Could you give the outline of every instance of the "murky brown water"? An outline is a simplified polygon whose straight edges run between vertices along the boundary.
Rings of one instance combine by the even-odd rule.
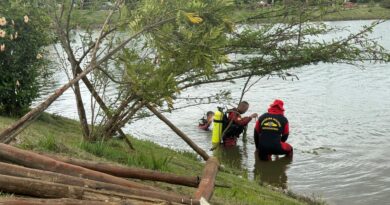
[[[299,81],[286,81],[276,78],[262,81],[247,94],[245,98],[251,105],[249,112],[264,112],[273,99],[280,98],[285,101],[286,115],[290,121],[291,133],[289,141],[295,148],[295,155],[293,160],[282,159],[272,162],[260,162],[255,159],[255,151],[252,133],[254,122],[249,123],[248,142],[244,143],[240,140],[236,148],[213,153],[221,158],[224,164],[247,170],[250,178],[309,195],[314,194],[323,198],[332,204],[390,204],[390,159],[388,155],[390,144],[390,64],[367,64],[368,69],[362,70],[343,64],[320,64],[293,69],[301,77]],[[188,146],[166,126],[155,118],[147,118],[126,127],[127,131],[140,138],[154,141],[162,145],[176,149],[184,149],[189,150]],[[211,138],[209,133],[198,130],[196,126],[197,121],[207,110],[214,110],[217,105],[202,105],[167,114],[170,119],[204,149],[209,150],[211,146]],[[48,111],[77,119],[77,112],[73,108],[75,102],[70,90],[50,107]],[[188,90],[184,95],[203,96],[229,87],[235,97],[239,96],[243,83],[234,84],[222,83],[215,85]],[[383,37],[379,40],[386,48],[390,49],[390,21],[375,29],[374,36]],[[63,75],[54,76],[53,82],[49,83],[44,93],[50,92],[67,80]],[[333,22],[329,24],[341,26],[351,26],[351,30],[355,30],[368,21],[351,21],[349,22]]]

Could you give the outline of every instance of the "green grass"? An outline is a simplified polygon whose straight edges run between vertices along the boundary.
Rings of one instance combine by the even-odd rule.
[[[164,171],[187,176],[201,176],[204,164],[194,153],[185,151],[177,151],[162,147],[152,142],[130,138],[136,150],[131,152],[126,144],[120,140],[113,139],[104,143],[83,143],[81,139],[81,132],[78,122],[61,117],[47,114],[43,114],[38,121],[35,122],[20,134],[15,145],[22,148],[36,151],[53,153],[93,161],[117,163],[132,167],[139,167]],[[217,180],[218,184],[230,185],[233,188],[216,188],[211,204],[229,205],[252,204],[281,204],[285,205],[294,204],[321,204],[321,201],[313,201],[310,197],[308,198],[289,193],[284,193],[280,191],[276,191],[268,187],[259,185],[257,182],[248,180],[242,170],[236,170],[229,167],[218,173]],[[191,195],[195,192],[194,188],[170,185],[164,183],[154,182],[144,182],[168,190],[187,195]],[[0,129],[4,129],[8,125],[16,120],[5,117],[0,117]]]
[[[349,20],[361,20],[382,19],[390,19],[390,9],[388,9],[381,7],[377,5],[373,6],[367,5],[361,5],[357,7],[350,9],[344,9],[341,11],[337,13],[329,14],[322,19],[328,21]]]
[[[83,142],[80,147],[87,152],[92,154],[98,157],[103,157],[108,160],[116,162],[130,166],[139,167],[156,170],[167,171],[169,170],[168,163],[172,160],[172,156],[159,156],[152,152],[148,154],[138,152],[134,152],[130,155],[126,151],[126,149],[119,140],[111,140],[107,143],[100,143],[102,142],[93,143]]]
[[[348,8],[344,8],[339,11],[332,13],[326,15],[319,19],[325,21],[333,21],[356,20],[362,20],[385,19],[390,19],[390,10],[382,7],[378,5],[364,4],[360,4],[355,7],[350,9]],[[237,21],[245,19],[251,16],[257,15],[263,13],[269,13],[270,11],[279,9],[280,7],[276,6],[276,7],[267,8],[249,9],[236,9],[233,14],[233,18]],[[258,23],[281,22],[281,18],[266,18],[264,17],[256,20],[249,21],[249,23]]]

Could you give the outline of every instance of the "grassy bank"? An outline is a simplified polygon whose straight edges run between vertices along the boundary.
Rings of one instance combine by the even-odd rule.
[[[343,9],[343,10],[339,12],[326,15],[322,20],[329,21],[352,20],[363,20],[384,19],[390,19],[390,9],[383,8],[378,5],[373,6],[367,5],[361,5],[357,7],[350,9]]]
[[[124,142],[117,140],[111,140],[104,144],[97,143],[93,144],[89,143],[82,143],[81,138],[81,131],[77,122],[75,121],[52,115],[44,114],[38,121],[33,124],[22,133],[18,139],[15,146],[22,147],[20,148],[43,152],[58,153],[65,156],[69,156],[96,161],[105,161],[118,163],[133,167],[140,167],[174,173],[184,175],[201,175],[204,164],[198,158],[194,153],[182,151],[176,151],[162,147],[152,142],[130,138],[137,151],[130,151]],[[241,171],[228,168],[218,174],[217,183],[230,185],[233,188],[216,188],[214,196],[212,200],[212,204],[305,204],[321,204],[321,202],[314,202],[308,198],[297,196],[291,193],[286,194],[278,191],[274,191],[267,187],[261,186],[257,183],[241,177]],[[168,185],[162,183],[148,182],[154,185],[183,194],[192,195],[196,189],[184,187]],[[0,117],[0,129],[3,129],[15,120],[4,117]]]
[[[357,20],[362,20],[385,19],[390,19],[390,9],[383,8],[378,5],[372,5],[364,4],[362,5],[358,5],[353,8],[344,8],[336,12],[325,15],[319,20],[328,21],[336,21]],[[268,13],[274,9],[277,11],[278,7],[270,8],[260,8],[255,10],[251,9],[236,9],[233,15],[233,18],[239,20],[248,18],[248,17],[257,15],[263,13]],[[256,23],[272,22],[280,22],[281,17],[275,18],[266,18],[262,18],[251,21]]]

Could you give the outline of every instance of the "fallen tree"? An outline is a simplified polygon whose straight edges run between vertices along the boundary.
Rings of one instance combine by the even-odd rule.
[[[133,178],[138,179],[164,182],[172,184],[181,185],[192,187],[198,187],[200,181],[200,177],[196,176],[181,176],[169,173],[165,173],[146,169],[137,168],[133,168],[117,165],[107,163],[86,161],[84,160],[75,159],[67,157],[62,157],[51,155],[45,155],[56,160],[75,165],[89,169],[109,174],[115,176],[127,178]]]
[[[193,204],[197,202],[189,197],[180,196],[176,194],[153,191],[126,187],[113,184],[90,180],[47,171],[37,170],[11,164],[0,162],[0,174],[4,175],[34,179],[61,184],[82,187],[86,187],[97,190],[103,190],[116,192],[124,194],[145,197],[149,197],[168,201],[173,202],[187,204]]]
[[[61,184],[32,179],[4,175],[0,175],[0,189],[5,192],[37,197],[52,198],[68,198],[84,200],[94,200],[108,202],[118,202],[125,201],[131,204],[139,205],[154,204],[178,204],[173,202],[171,203],[163,200],[124,194],[120,193],[106,191],[96,190],[89,188],[65,185]]]
[[[104,202],[98,201],[80,200],[64,198],[65,199],[50,199],[30,198],[21,198],[12,197],[8,198],[0,198],[0,205],[130,205],[130,203],[126,202]]]
[[[184,133],[179,129],[170,121],[155,108],[152,105],[148,104],[145,106],[162,121],[171,128],[172,132],[173,131],[180,137],[196,152],[206,161],[211,157],[201,148],[195,143]]]
[[[51,158],[41,155],[35,153],[30,151],[20,149],[6,144],[0,143],[0,159],[8,161],[21,165],[32,168],[61,173],[63,174],[95,180],[110,183],[128,187],[133,188],[137,188],[147,190],[159,190],[153,187],[134,182],[124,179],[81,167],[55,160]]]

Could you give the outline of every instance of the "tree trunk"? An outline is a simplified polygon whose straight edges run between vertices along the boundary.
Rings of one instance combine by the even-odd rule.
[[[131,178],[145,180],[157,181],[164,182],[172,184],[181,185],[192,187],[198,187],[200,180],[200,178],[196,176],[181,176],[169,173],[165,173],[146,169],[133,168],[122,166],[115,165],[107,163],[102,163],[98,162],[98,163],[76,159],[55,156],[49,155],[53,159],[67,163],[79,166],[89,169],[109,174],[115,176],[127,178]]]
[[[52,172],[33,169],[23,167],[6,163],[0,162],[0,174],[18,177],[29,178],[50,182],[67,185],[82,187],[86,187],[97,190],[103,190],[116,192],[124,194],[145,197],[145,196],[154,198],[164,200],[180,203],[190,204],[196,201],[186,197],[180,196],[176,194],[170,193],[166,193],[158,192],[126,187],[102,182],[85,179],[80,178]]]
[[[87,77],[83,77],[82,79],[84,83],[96,101],[102,109],[103,111],[106,115],[108,119],[110,119],[112,118],[112,114],[111,114],[109,109],[106,105],[103,100],[99,95],[94,88],[92,84]],[[121,138],[125,140],[125,141],[132,150],[134,150],[134,148],[132,144],[120,127],[117,130]],[[83,72],[79,65],[76,68],[76,70],[78,74]]]
[[[48,182],[32,179],[16,177],[12,176],[0,175],[0,190],[10,193],[14,193],[19,195],[23,195],[39,197],[48,198],[68,198],[84,200],[111,201],[116,202],[125,201],[129,202],[133,204],[169,204],[162,200],[145,197],[134,196],[112,192],[95,190],[88,188],[73,186],[66,185]]]
[[[122,128],[114,125],[117,124],[120,119],[121,114],[122,112],[129,104],[134,98],[131,96],[128,97],[128,98],[122,101],[120,105],[116,110],[114,115],[105,123],[102,133],[101,137],[103,138],[111,136],[117,129]],[[133,104],[136,105],[137,101]]]
[[[118,118],[116,122],[115,120],[111,125],[111,127],[107,126],[106,125],[105,135],[107,135],[113,132],[119,128],[123,127],[136,113],[137,112],[144,106],[144,103],[142,102],[140,102],[133,107],[132,107],[130,112],[126,113]]]
[[[0,143],[0,158],[17,164],[32,168],[61,173],[63,174],[95,180],[119,185],[134,188],[138,188],[148,190],[158,190],[152,187],[113,176],[74,165],[54,160],[54,159],[41,155],[35,153],[30,151],[24,150]]]
[[[83,139],[90,142],[94,140],[91,137],[85,110],[81,94],[80,89],[79,82],[76,82],[74,86],[74,90],[76,101],[78,113],[79,118],[82,130],[83,135]]]
[[[165,123],[179,136],[195,151],[206,161],[209,159],[209,155],[201,148],[196,145],[190,138],[179,129],[171,122],[164,116],[152,106],[150,104],[146,104],[147,108],[153,113],[161,120]]]
[[[213,157],[211,157],[206,163],[200,184],[195,194],[195,198],[199,201],[202,197],[208,201],[210,200],[214,191],[215,182],[219,166],[219,162],[217,158]]]

